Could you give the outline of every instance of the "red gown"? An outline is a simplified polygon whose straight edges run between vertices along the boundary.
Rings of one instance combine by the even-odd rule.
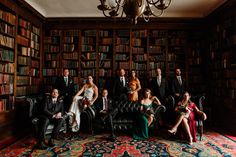
[[[196,121],[197,112],[195,103],[192,103],[192,102],[188,104],[188,107],[191,111],[190,116],[189,114],[188,122],[190,130],[193,140],[193,142],[196,142],[196,136],[197,132]],[[186,139],[188,137],[186,131],[181,127],[180,131],[179,129],[181,137]],[[188,138],[187,140],[189,140]]]

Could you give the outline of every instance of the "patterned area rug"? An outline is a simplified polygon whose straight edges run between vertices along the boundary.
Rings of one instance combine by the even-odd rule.
[[[118,136],[116,142],[111,142],[106,139],[107,135],[83,136],[80,140],[62,141],[56,141],[56,147],[45,150],[38,150],[36,149],[31,152],[36,142],[34,138],[30,137],[25,138],[4,149],[0,151],[0,157],[33,156],[47,157],[74,156],[76,157],[81,156],[91,157],[89,156],[104,157],[141,157],[149,156],[153,157],[162,156],[178,156],[191,157],[195,156],[204,157],[211,156],[218,157],[231,157],[236,156],[236,142],[218,133],[214,132],[205,132],[202,141],[199,141],[190,146],[182,141],[175,140],[171,140],[167,138],[157,137],[150,137],[150,140],[137,141],[126,135],[122,135]]]

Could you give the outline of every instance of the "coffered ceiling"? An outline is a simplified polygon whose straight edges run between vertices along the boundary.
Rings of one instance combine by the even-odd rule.
[[[100,0],[24,0],[45,17],[103,17],[103,16],[102,12],[97,9],[98,4],[99,6]],[[162,16],[163,17],[184,17],[182,18],[189,17],[200,18],[206,16],[218,7],[227,1],[228,0],[172,0],[170,7],[165,10]]]

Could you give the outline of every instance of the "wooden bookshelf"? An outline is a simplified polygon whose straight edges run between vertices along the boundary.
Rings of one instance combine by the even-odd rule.
[[[51,30],[47,30],[45,31],[44,44],[44,65],[43,72],[44,92],[48,92],[52,89],[52,85],[53,85],[57,77],[58,76],[62,73],[60,65],[61,66],[60,62],[61,58],[61,40],[62,32],[61,30],[53,29]]]
[[[0,6],[0,114],[5,113],[14,109],[14,77],[15,69],[14,65],[15,61],[15,45],[16,17],[15,13],[11,12],[9,11],[11,10],[7,10],[2,6]]]
[[[61,62],[62,68],[68,68],[71,76],[73,77],[73,80],[76,86],[75,87],[76,91],[77,91],[79,86],[78,85],[80,82],[79,76],[80,76],[79,72],[80,56],[79,41],[80,31],[78,30],[63,30],[62,45],[62,64]]]
[[[164,76],[167,71],[166,70],[166,59],[168,43],[168,31],[166,30],[159,30],[151,29],[150,31],[149,29],[148,50],[148,71],[148,76],[151,78],[156,76],[156,68],[161,68]]]

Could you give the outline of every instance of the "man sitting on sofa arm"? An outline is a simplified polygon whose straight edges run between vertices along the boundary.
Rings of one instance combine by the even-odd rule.
[[[47,148],[45,144],[45,133],[47,128],[49,124],[54,124],[54,126],[52,134],[49,140],[48,145],[49,147],[53,147],[55,145],[53,139],[59,139],[59,132],[62,126],[63,122],[64,107],[63,100],[58,97],[59,96],[59,92],[57,89],[53,89],[51,93],[51,96],[46,97],[42,105],[44,105],[43,112],[39,119],[39,125],[38,140],[37,147],[40,149],[45,149]]]
[[[111,136],[109,137],[113,142],[115,139],[113,123],[112,118],[113,120],[113,110],[112,101],[108,96],[108,91],[107,89],[103,89],[102,93],[102,97],[100,97],[97,101],[96,105],[98,113],[97,114],[98,118],[104,123],[107,123],[108,124],[110,129],[111,129]]]

